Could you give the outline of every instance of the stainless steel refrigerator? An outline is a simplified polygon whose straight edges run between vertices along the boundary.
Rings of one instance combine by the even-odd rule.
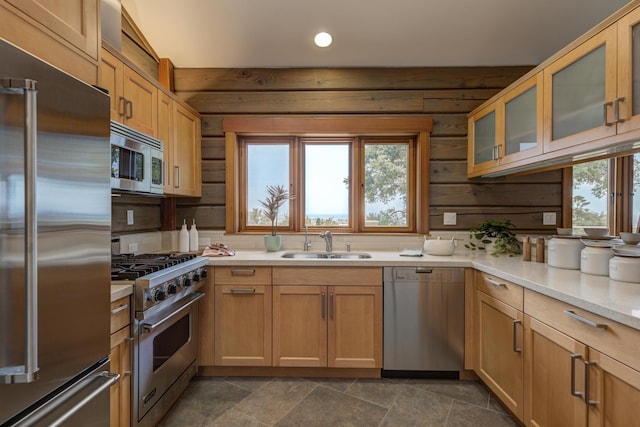
[[[111,223],[109,127],[109,97],[102,92],[62,72],[0,39],[0,425],[57,426],[109,426],[109,387],[118,377],[109,373],[110,327],[110,239]]]

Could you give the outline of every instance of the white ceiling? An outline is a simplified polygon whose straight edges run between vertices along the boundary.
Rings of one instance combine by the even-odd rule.
[[[538,64],[624,5],[626,0],[281,0],[121,0],[124,6],[160,56],[170,58],[176,67],[371,67],[529,65]],[[313,36],[320,31],[327,31],[333,35],[334,43],[328,48],[323,49],[313,46]]]

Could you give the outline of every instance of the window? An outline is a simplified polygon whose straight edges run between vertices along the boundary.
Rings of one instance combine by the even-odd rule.
[[[578,231],[582,228],[592,226],[609,228],[610,234],[615,235],[622,231],[636,230],[640,223],[640,153],[616,158],[592,161],[573,166],[572,205],[572,227]]]
[[[285,186],[293,197],[278,212],[278,229],[299,231],[307,227],[318,227],[343,231],[383,231],[410,232],[416,230],[414,210],[415,202],[415,138],[401,137],[285,137],[281,138],[249,136],[239,138],[243,177],[240,193],[241,210],[244,214],[241,223],[240,231],[262,230],[270,225],[270,221],[264,216],[260,202],[266,195],[266,186]]]

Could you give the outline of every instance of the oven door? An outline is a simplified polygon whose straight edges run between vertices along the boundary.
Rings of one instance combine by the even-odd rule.
[[[140,422],[150,409],[158,402],[177,379],[191,366],[196,362],[198,350],[198,300],[205,294],[194,292],[163,310],[143,320],[136,320],[136,349],[134,370],[136,378],[135,385],[135,414]]]

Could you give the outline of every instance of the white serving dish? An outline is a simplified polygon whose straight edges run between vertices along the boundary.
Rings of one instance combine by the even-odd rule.
[[[581,250],[580,267],[581,272],[588,274],[602,276],[609,276],[609,261],[612,256],[613,258],[613,253],[610,247],[593,247],[587,246]]]
[[[579,236],[554,236],[548,243],[548,266],[557,268],[579,270],[581,263],[581,251],[585,246]]]
[[[609,277],[613,280],[636,283],[640,283],[640,257],[622,256],[613,256],[609,262]]]

